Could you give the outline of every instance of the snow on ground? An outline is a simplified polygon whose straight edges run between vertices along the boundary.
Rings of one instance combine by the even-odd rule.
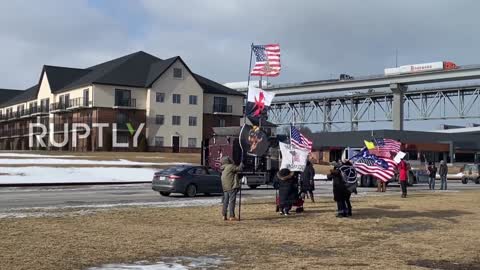
[[[135,182],[146,182],[151,181],[154,173],[157,169],[149,168],[116,168],[101,167],[85,168],[63,167],[50,167],[29,166],[25,167],[0,167],[0,185],[4,184],[42,184],[65,183],[90,183]]]
[[[146,261],[142,261],[136,262],[132,264],[109,264],[103,265],[99,267],[91,267],[86,270],[168,270],[201,269],[208,269],[217,268],[226,263],[232,263],[228,259],[222,256],[213,255],[211,256],[189,257],[184,256],[176,257],[163,257],[160,261],[153,263]]]
[[[61,158],[78,157],[80,156],[68,155],[50,155],[36,154],[32,154],[14,153],[4,152],[0,152],[0,157],[8,157],[19,158],[38,157],[42,157]],[[81,156],[84,157],[92,157],[90,156]]]
[[[327,176],[323,174],[315,174],[314,179],[315,180],[327,180]]]
[[[77,159],[48,158],[28,159],[16,159],[0,158],[0,164],[15,165],[29,164],[42,165],[87,165],[110,166],[114,165],[133,166],[141,166],[164,165],[185,165],[190,163],[174,162],[155,163],[149,162],[139,162],[122,159],[117,160],[105,161],[99,160]]]

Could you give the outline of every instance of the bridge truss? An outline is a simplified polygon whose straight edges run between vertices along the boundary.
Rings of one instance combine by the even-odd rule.
[[[350,124],[351,130],[358,130],[359,123],[367,123],[392,121],[392,111],[393,93],[361,93],[356,95],[302,99],[292,96],[291,101],[273,102],[268,115],[270,121],[278,125],[287,125],[291,123],[300,124],[317,124],[323,127],[323,131],[330,131],[338,124]],[[404,121],[452,119],[480,118],[480,86],[474,87],[433,89],[428,90],[406,91],[404,95]]]

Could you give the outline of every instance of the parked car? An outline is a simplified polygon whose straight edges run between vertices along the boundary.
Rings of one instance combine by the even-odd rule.
[[[467,184],[469,180],[472,181],[473,181],[477,184],[480,184],[480,174],[479,176],[480,168],[480,164],[465,164],[461,171],[462,171],[463,175],[462,178],[462,182],[463,184]]]
[[[168,196],[172,193],[181,193],[189,197],[193,197],[200,193],[208,194],[223,193],[220,174],[212,170],[208,170],[205,166],[187,165],[178,165],[180,166],[175,166],[155,172],[152,181],[152,189],[159,192],[163,196]]]

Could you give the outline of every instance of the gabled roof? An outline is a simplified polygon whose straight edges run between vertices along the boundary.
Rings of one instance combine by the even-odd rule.
[[[194,78],[204,90],[205,93],[243,96],[243,94],[196,74],[192,72],[179,56],[163,60],[145,52],[141,51],[118,58],[84,69],[53,66],[44,66],[41,77],[46,72],[52,93],[59,93],[94,84],[104,84],[131,87],[148,88],[177,61],[181,61],[189,72],[193,74]],[[26,92],[16,96],[15,102],[19,103],[27,101],[35,98],[41,84],[41,78],[40,81],[37,85],[22,92]],[[0,106],[7,106],[3,103],[8,101],[0,99]],[[9,99],[7,104],[14,104]]]
[[[70,68],[64,67],[50,66],[44,65],[44,71],[47,75],[48,80],[51,90],[55,93],[62,89],[70,83],[86,75],[91,70],[85,69]]]
[[[1,102],[1,107],[5,107],[29,101],[36,99],[38,89],[38,85],[35,85],[23,91],[19,91],[17,92],[21,92],[10,99],[4,102]]]
[[[24,92],[20,90],[8,89],[0,89],[0,103],[6,102],[14,97],[23,93]]]
[[[218,94],[231,95],[244,96],[244,94],[220,84],[201,76],[197,74],[193,74],[201,86],[204,90],[205,93]]]

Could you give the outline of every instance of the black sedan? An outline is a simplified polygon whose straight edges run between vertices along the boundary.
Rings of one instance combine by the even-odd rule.
[[[218,193],[222,193],[221,177],[219,173],[209,170],[205,166],[187,165],[179,165],[155,172],[152,182],[152,189],[159,192],[162,196],[168,196],[172,193],[181,193],[189,197],[193,197],[200,193],[209,194]]]

